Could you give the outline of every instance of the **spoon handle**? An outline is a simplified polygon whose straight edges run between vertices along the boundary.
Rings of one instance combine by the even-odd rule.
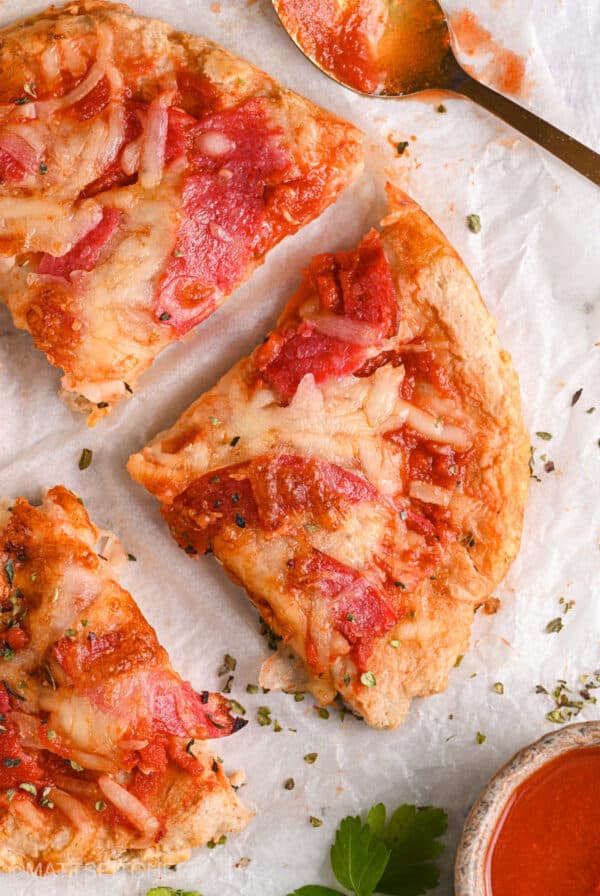
[[[531,112],[468,75],[461,69],[460,74],[453,83],[452,89],[476,102],[531,139],[579,172],[596,184],[600,186],[600,155]]]

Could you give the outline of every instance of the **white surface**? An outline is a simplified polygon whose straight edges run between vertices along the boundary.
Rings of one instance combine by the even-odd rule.
[[[447,114],[439,115],[433,102],[389,102],[361,98],[332,84],[299,55],[278,26],[267,1],[221,0],[221,13],[212,12],[210,0],[135,0],[135,8],[220,41],[292,87],[360,125],[367,133],[367,170],[363,179],[317,222],[273,252],[265,266],[215,316],[157,361],[134,399],[92,431],[57,399],[59,376],[0,308],[0,493],[38,498],[43,488],[61,482],[81,494],[95,521],[113,529],[139,561],[129,564],[123,579],[169,649],[175,666],[199,688],[219,688],[216,671],[226,650],[239,659],[232,695],[246,706],[253,724],[218,746],[228,769],[246,768],[249,784],[240,792],[258,814],[247,830],[214,851],[201,850],[179,870],[96,879],[91,871],[69,879],[35,879],[20,875],[0,881],[0,892],[39,896],[133,896],[158,883],[197,888],[207,896],[282,896],[303,883],[331,883],[327,851],[339,819],[383,799],[390,808],[406,800],[446,806],[451,822],[441,894],[450,894],[453,852],[468,807],[485,779],[515,750],[553,726],[543,718],[549,706],[533,687],[575,677],[600,665],[600,505],[598,498],[600,475],[600,191],[467,101],[446,100]],[[288,695],[246,695],[267,652],[252,607],[209,557],[193,562],[171,542],[156,505],[126,474],[125,460],[261,339],[298,281],[299,270],[315,252],[352,246],[383,210],[384,168],[435,218],[470,266],[521,375],[526,420],[531,429],[552,432],[552,442],[532,441],[556,463],[556,471],[531,484],[522,552],[499,595],[505,602],[496,617],[477,617],[472,650],[452,675],[447,693],[414,704],[406,725],[397,732],[379,733],[352,719],[318,719],[309,700],[297,704]],[[528,55],[528,77],[535,85],[528,101],[533,109],[600,150],[600,55],[600,5],[588,0],[470,0],[485,25],[508,46]],[[560,634],[544,634],[545,623],[559,614],[559,596],[577,601]],[[5,0],[0,15],[5,22],[43,5],[29,0]],[[285,728],[281,734],[255,724],[256,707],[265,704]],[[391,131],[398,140],[414,135],[409,156],[396,159],[387,138]],[[93,466],[80,473],[76,464],[83,446],[94,449]],[[464,223],[469,212],[481,215],[482,233],[473,236]],[[319,752],[317,764],[308,767],[301,759],[309,751]],[[324,819],[320,830],[308,825],[310,813]],[[504,697],[490,691],[496,680],[504,681]],[[583,397],[571,408],[571,394],[583,386]],[[290,775],[297,783],[290,793],[281,784]],[[484,746],[474,743],[477,730],[488,735]],[[241,857],[252,858],[247,869],[234,868]]]

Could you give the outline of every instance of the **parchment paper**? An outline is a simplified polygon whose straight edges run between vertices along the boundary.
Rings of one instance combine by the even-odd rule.
[[[214,850],[201,849],[178,870],[98,878],[90,871],[66,878],[0,877],[0,893],[33,896],[134,896],[159,883],[200,890],[207,896],[280,896],[305,883],[333,883],[327,858],[331,838],[342,815],[361,812],[380,799],[392,808],[404,801],[445,806],[451,815],[440,894],[452,894],[451,873],[455,847],[468,807],[489,775],[518,748],[553,727],[544,715],[553,706],[533,688],[563,678],[570,682],[600,666],[600,190],[466,100],[444,100],[446,115],[435,112],[439,100],[393,102],[362,98],[331,83],[298,53],[276,22],[268,1],[221,0],[220,6],[204,0],[134,0],[133,7],[219,41],[300,92],[352,120],[367,132],[367,173],[322,218],[275,250],[264,267],[214,316],[155,363],[136,396],[92,431],[57,399],[59,375],[33,347],[30,337],[13,329],[6,309],[0,307],[0,493],[38,498],[44,488],[62,482],[82,495],[94,521],[114,530],[136,558],[122,575],[179,669],[198,688],[219,688],[225,680],[216,675],[225,651],[238,658],[232,695],[247,708],[251,725],[215,747],[230,771],[244,767],[249,781],[240,794],[258,813],[246,831]],[[125,461],[262,338],[298,281],[300,269],[315,252],[351,247],[383,212],[383,185],[386,173],[409,191],[440,225],[471,268],[520,373],[526,420],[530,430],[551,432],[552,441],[531,440],[557,469],[549,474],[536,462],[540,482],[532,480],[521,555],[497,594],[504,602],[497,616],[477,615],[471,651],[452,673],[447,693],[414,704],[405,727],[396,732],[375,732],[350,717],[319,719],[309,698],[300,704],[283,694],[246,695],[267,652],[254,610],[209,557],[193,563],[174,545],[160,519],[157,504],[127,477]],[[527,57],[528,106],[600,150],[600,5],[586,0],[469,0],[470,7],[502,43]],[[43,7],[38,0],[5,0],[0,9],[3,23]],[[560,614],[559,597],[575,601],[560,633],[545,634],[546,623]],[[257,706],[268,704],[284,731],[257,726]],[[83,446],[94,450],[93,466],[81,473],[76,466]],[[470,212],[481,215],[482,233],[471,234],[464,220]],[[410,141],[407,154],[397,158],[388,137]],[[313,751],[320,755],[314,766],[305,765],[302,756]],[[309,826],[310,814],[324,820],[321,829]],[[462,9],[461,0],[447,0],[448,11]],[[496,681],[504,682],[504,696],[491,691]],[[571,408],[571,395],[582,387],[582,398]],[[295,790],[282,788],[286,778],[295,777]],[[475,743],[478,730],[488,737],[483,745]],[[592,706],[581,717],[599,718]]]

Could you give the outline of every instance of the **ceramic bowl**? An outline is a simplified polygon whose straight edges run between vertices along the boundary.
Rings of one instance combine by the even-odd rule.
[[[486,854],[494,831],[508,800],[520,784],[547,762],[570,750],[585,747],[600,746],[600,722],[590,722],[566,726],[548,734],[517,752],[489,781],[476,800],[467,818],[457,852],[455,867],[455,896],[486,896],[485,873]]]

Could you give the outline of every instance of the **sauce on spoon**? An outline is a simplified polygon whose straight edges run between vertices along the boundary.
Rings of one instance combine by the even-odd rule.
[[[284,27],[307,55],[336,79],[364,93],[397,95],[439,86],[444,77],[450,54],[450,37],[444,15],[436,0],[274,0],[274,5]]]

